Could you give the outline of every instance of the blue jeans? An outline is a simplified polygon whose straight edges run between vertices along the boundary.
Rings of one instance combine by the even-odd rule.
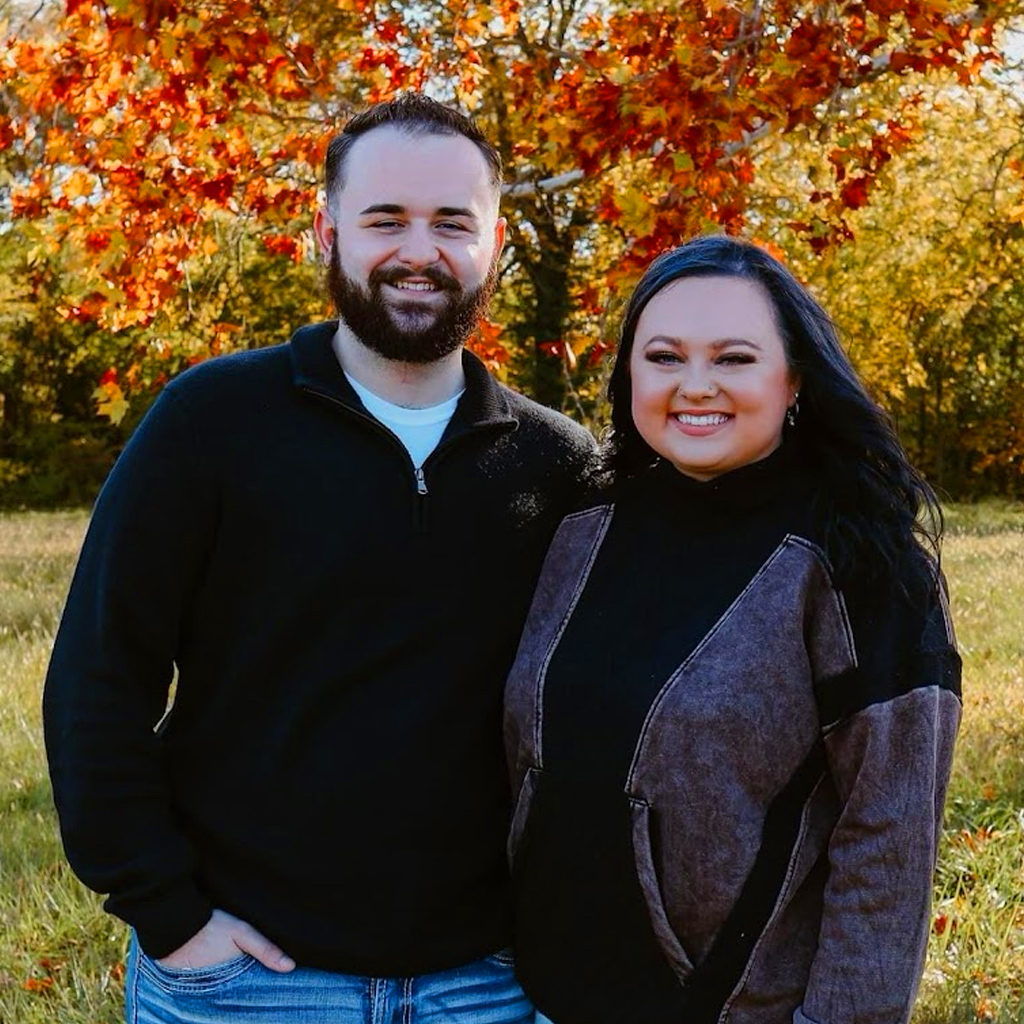
[[[503,952],[451,970],[408,978],[370,978],[298,967],[288,974],[273,973],[247,954],[207,968],[193,969],[169,968],[157,964],[143,952],[133,934],[125,983],[127,1024],[216,1024],[251,1021],[260,1024],[483,1024],[534,1024],[534,1011],[514,977],[511,959]]]

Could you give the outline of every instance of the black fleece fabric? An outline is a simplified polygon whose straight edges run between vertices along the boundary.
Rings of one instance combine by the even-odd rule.
[[[495,951],[511,942],[504,844],[510,804],[500,738],[501,692],[545,548],[561,516],[576,499],[594,451],[591,436],[567,419],[500,386],[471,354],[463,357],[468,388],[419,481],[400,441],[367,413],[347,383],[330,346],[335,322],[299,329],[288,345],[215,359],[183,374],[165,388],[122,454],[98,500],[57,637],[44,695],[45,736],[67,857],[84,883],[109,895],[106,907],[132,925],[150,956],[165,956],[197,932],[216,906],[247,920],[303,965],[372,976],[406,976],[449,968]],[[174,706],[164,713],[175,674]]]

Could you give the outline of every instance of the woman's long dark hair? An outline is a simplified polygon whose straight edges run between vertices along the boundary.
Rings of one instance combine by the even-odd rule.
[[[800,374],[799,413],[795,426],[786,428],[785,439],[798,440],[819,485],[817,514],[827,554],[840,581],[856,566],[860,578],[899,571],[923,540],[937,558],[943,517],[934,491],[910,463],[889,417],[869,396],[841,346],[832,320],[785,266],[762,248],[728,236],[699,237],[657,258],[644,273],[627,304],[609,387],[613,423],[606,447],[606,467],[618,482],[641,473],[659,458],[640,435],[632,418],[629,364],[638,320],[650,299],[672,281],[693,277],[728,276],[757,282],[769,297],[791,369]]]

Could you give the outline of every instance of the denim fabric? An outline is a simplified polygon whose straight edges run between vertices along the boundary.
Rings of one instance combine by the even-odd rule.
[[[534,1024],[534,1012],[513,974],[511,958],[502,952],[452,970],[409,978],[372,978],[301,968],[286,974],[274,973],[246,954],[215,966],[193,970],[162,967],[144,954],[133,935],[126,979],[126,1024],[216,1024],[251,1021],[260,1024],[496,1024]]]

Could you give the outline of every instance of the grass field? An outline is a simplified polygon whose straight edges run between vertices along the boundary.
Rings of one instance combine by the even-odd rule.
[[[945,564],[964,661],[965,717],[947,809],[946,833],[941,847],[931,947],[915,1024],[1024,1023],[1024,506],[1003,503],[949,509]],[[63,861],[46,779],[38,703],[48,652],[86,517],[81,513],[0,515],[0,1024],[114,1024],[119,1021],[126,929],[100,911],[100,900],[77,883]]]

